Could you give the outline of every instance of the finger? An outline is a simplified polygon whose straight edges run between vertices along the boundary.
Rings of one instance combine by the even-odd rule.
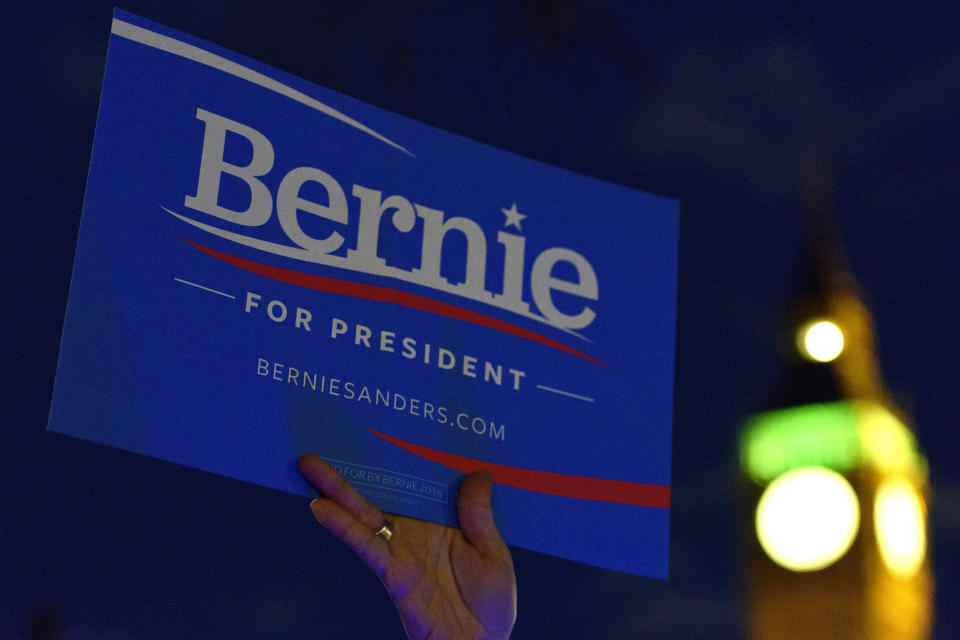
[[[461,482],[457,498],[457,509],[461,531],[468,542],[484,555],[492,554],[501,555],[506,546],[495,524],[491,503],[492,478],[488,471],[474,471]]]
[[[359,521],[373,534],[383,526],[384,522],[383,513],[361,495],[330,465],[320,457],[314,454],[305,454],[299,458],[298,465],[301,472],[308,481],[328,498],[337,504]]]
[[[337,503],[329,499],[318,498],[311,502],[310,507],[315,517],[326,529],[343,542],[382,580],[390,559],[390,549],[388,543],[369,530],[366,526]]]

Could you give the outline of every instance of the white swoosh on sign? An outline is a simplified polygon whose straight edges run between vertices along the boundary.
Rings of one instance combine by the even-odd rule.
[[[194,61],[240,78],[289,98],[323,113],[363,132],[397,149],[410,156],[415,157],[410,151],[359,122],[305,94],[261,73],[206,50],[115,18],[112,23],[111,33],[118,36]]]

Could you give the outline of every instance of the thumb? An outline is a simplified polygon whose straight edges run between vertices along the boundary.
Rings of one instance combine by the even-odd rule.
[[[489,472],[481,470],[473,472],[462,481],[457,498],[457,511],[462,533],[470,544],[483,554],[501,554],[506,546],[495,524],[491,503],[492,485],[492,477]]]

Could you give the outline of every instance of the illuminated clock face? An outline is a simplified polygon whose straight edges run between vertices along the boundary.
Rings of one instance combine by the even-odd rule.
[[[923,499],[912,484],[901,478],[892,478],[884,481],[878,489],[874,506],[874,523],[878,546],[882,558],[889,571],[900,578],[907,579],[916,574],[922,566],[926,555],[926,517]]]
[[[773,481],[762,494],[756,510],[756,530],[761,545],[770,558],[779,565],[793,571],[814,571],[826,568],[838,560],[848,551],[858,532],[860,521],[860,510],[857,496],[848,481],[837,472],[821,467],[803,467],[786,472]]]

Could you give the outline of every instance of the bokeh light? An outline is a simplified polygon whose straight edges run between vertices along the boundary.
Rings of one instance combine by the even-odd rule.
[[[904,579],[912,577],[922,567],[926,553],[926,543],[925,511],[923,500],[914,486],[902,477],[894,477],[883,481],[877,491],[874,509],[874,522],[880,555],[888,569],[895,575]]]
[[[860,511],[857,496],[848,481],[837,472],[821,467],[802,467],[788,472],[779,477],[768,486],[761,497],[756,512],[756,530],[761,545],[771,559],[782,567],[795,571],[815,571],[829,566],[842,557],[851,546],[859,529]]]
[[[798,349],[805,358],[819,362],[829,362],[834,360],[842,353],[844,346],[844,334],[837,324],[829,320],[819,319],[810,322],[802,326],[797,334]]]

